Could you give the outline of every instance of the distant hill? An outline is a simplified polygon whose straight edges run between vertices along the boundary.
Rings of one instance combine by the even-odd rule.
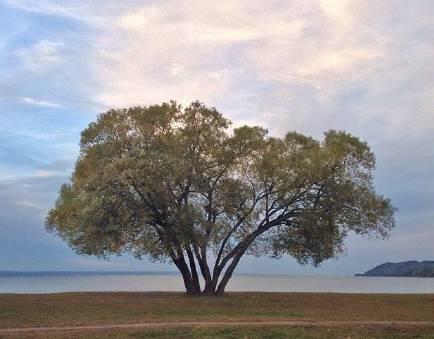
[[[382,264],[368,271],[363,274],[356,274],[356,276],[378,276],[401,277],[434,277],[434,261],[406,261],[408,262],[390,263],[390,262]]]

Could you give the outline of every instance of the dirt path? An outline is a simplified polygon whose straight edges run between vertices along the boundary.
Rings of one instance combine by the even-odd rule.
[[[418,326],[434,326],[434,321],[303,321],[290,320],[286,321],[243,321],[237,322],[219,321],[175,322],[157,322],[126,324],[100,325],[71,326],[53,327],[32,327],[12,328],[0,329],[0,335],[3,334],[37,332],[66,331],[104,330],[113,329],[129,329],[152,328],[165,328],[188,327],[193,327],[246,326],[296,326],[319,327],[355,326]]]

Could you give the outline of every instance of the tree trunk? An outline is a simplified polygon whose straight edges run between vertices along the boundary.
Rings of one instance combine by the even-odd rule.
[[[194,246],[194,251],[203,277],[205,282],[205,286],[203,291],[202,294],[206,295],[210,295],[214,294],[215,290],[215,285],[212,284],[212,280],[210,270],[208,265],[206,253],[206,249],[202,248],[200,253],[197,247],[198,246]]]
[[[181,271],[182,276],[183,278],[184,284],[187,294],[191,295],[195,295],[198,293],[194,285],[190,275],[189,272]]]
[[[224,293],[227,284],[232,276],[233,273],[242,256],[248,248],[246,247],[244,248],[243,248],[236,254],[231,263],[224,274],[222,279],[219,284],[215,292],[216,297],[217,296],[222,296]]]
[[[266,227],[258,228],[237,245],[231,262],[224,274],[223,277],[215,290],[215,296],[222,296],[224,293],[227,284],[232,276],[233,273],[241,258],[249,247],[257,237],[269,229],[270,225]],[[218,279],[230,257],[225,257],[227,258],[223,259],[220,265],[214,269],[213,284],[217,285]]]
[[[189,259],[191,275],[192,279],[192,283],[194,287],[195,293],[196,294],[200,294],[201,290],[199,279],[193,254],[190,248],[187,248],[186,251]]]
[[[196,295],[200,294],[200,285],[199,288],[194,284],[193,279],[187,264],[185,261],[184,257],[182,255],[177,258],[172,258],[173,261],[182,275],[184,284],[187,294],[192,295]]]

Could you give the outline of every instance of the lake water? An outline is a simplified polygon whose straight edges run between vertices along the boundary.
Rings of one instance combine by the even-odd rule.
[[[0,272],[0,293],[48,293],[82,291],[184,291],[181,275],[173,273],[127,272],[20,272]],[[228,285],[227,291],[295,292],[326,292],[349,293],[434,293],[434,278],[370,277],[314,276],[282,276],[239,274],[234,276]]]

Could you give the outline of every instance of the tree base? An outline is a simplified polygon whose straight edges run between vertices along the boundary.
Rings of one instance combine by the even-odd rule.
[[[187,295],[193,297],[222,297],[224,294],[224,292],[219,292],[219,293],[212,291],[202,291],[198,292],[186,292]]]

